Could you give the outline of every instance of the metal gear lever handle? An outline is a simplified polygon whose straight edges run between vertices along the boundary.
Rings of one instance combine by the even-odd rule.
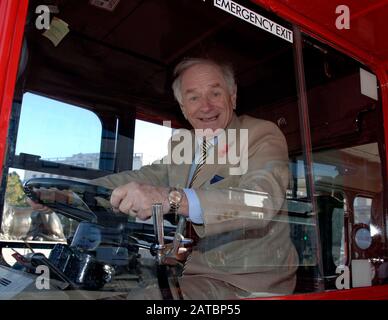
[[[152,216],[154,227],[156,245],[153,247],[156,252],[156,256],[158,264],[164,265],[162,264],[174,265],[178,263],[177,258],[182,243],[190,243],[193,241],[190,239],[184,239],[184,233],[186,225],[186,218],[180,214],[178,224],[176,228],[175,233],[172,244],[165,245],[165,240],[167,237],[164,236],[164,218],[162,210],[162,204],[157,203],[152,205]]]
[[[164,254],[163,252],[165,248],[164,235],[164,224],[163,217],[162,204],[160,203],[156,203],[152,205],[152,216],[154,227],[154,229],[156,244],[157,255],[156,255],[158,263],[162,264],[162,262]]]

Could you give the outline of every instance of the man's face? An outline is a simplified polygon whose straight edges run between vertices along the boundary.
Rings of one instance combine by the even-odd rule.
[[[236,99],[236,91],[230,93],[226,82],[221,72],[218,67],[211,65],[203,64],[199,64],[191,67],[182,74],[181,84],[182,102],[182,110],[190,123],[194,129],[211,129],[214,131],[218,129],[225,129],[232,117]]]

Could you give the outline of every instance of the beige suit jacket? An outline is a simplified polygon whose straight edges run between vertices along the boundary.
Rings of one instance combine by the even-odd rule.
[[[270,122],[246,116],[234,116],[226,131],[231,133],[234,129],[237,135],[230,139],[227,135],[212,150],[210,157],[214,157],[214,164],[205,164],[193,186],[199,199],[203,213],[203,225],[195,225],[194,228],[201,239],[186,263],[183,278],[203,277],[220,280],[248,292],[291,293],[295,286],[297,262],[297,255],[289,235],[289,228],[286,210],[283,210],[286,189],[289,181],[288,166],[288,152],[285,138],[277,126]],[[191,164],[176,164],[173,160],[171,164],[160,163],[142,167],[140,170],[123,172],[96,179],[96,183],[113,188],[131,181],[136,181],[161,186],[167,186],[183,188],[187,186]],[[245,156],[248,165],[244,166],[227,155],[233,152]],[[168,160],[181,142],[170,140]],[[216,175],[224,179],[211,184],[212,178]],[[242,129],[247,130],[248,136],[241,136]],[[236,174],[236,167],[241,169],[241,174]],[[235,173],[231,174],[230,168],[235,168]],[[190,151],[193,153],[194,143]]]

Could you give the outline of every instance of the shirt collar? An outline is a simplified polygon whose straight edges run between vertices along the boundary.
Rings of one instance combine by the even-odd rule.
[[[211,146],[213,146],[217,145],[218,141],[218,138],[220,134],[218,135],[217,135],[207,140],[207,142],[211,144]],[[197,146],[201,146],[203,141],[203,137],[197,137],[196,135],[196,140]]]

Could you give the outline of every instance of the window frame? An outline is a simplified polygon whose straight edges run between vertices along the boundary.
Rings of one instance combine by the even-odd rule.
[[[52,174],[90,180],[104,176],[111,173],[132,169],[132,166],[134,135],[135,112],[122,112],[117,114],[109,111],[103,113],[94,111],[90,108],[80,105],[73,106],[86,110],[95,114],[101,122],[102,127],[99,169],[70,165],[41,159],[32,155],[25,154],[15,155],[17,135],[22,104],[21,102],[15,101],[12,108],[11,121],[9,132],[9,147],[3,173],[6,175],[5,171],[10,167],[17,169],[36,171],[48,174]],[[26,91],[27,92],[44,97],[41,93]]]

